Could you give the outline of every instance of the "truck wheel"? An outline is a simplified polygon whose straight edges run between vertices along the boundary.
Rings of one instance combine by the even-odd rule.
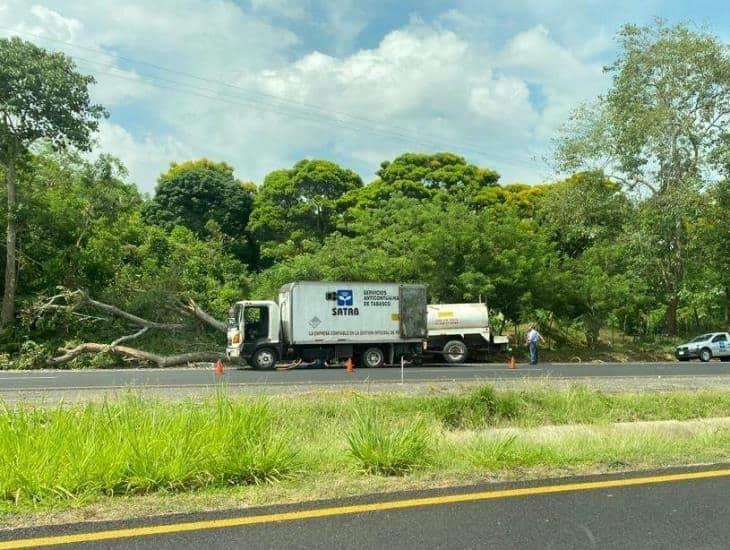
[[[270,348],[260,348],[253,354],[251,362],[254,369],[273,369],[277,360],[277,355],[276,351]]]
[[[380,348],[376,347],[372,347],[366,349],[362,356],[362,361],[364,366],[371,368],[376,368],[381,367],[384,363],[385,357],[383,352]]]
[[[463,363],[466,359],[468,352],[467,347],[463,341],[459,340],[451,340],[446,343],[443,348],[443,356],[448,363]]]
[[[710,349],[708,348],[703,348],[700,352],[699,356],[701,361],[706,362],[710,361],[712,357],[712,353]]]

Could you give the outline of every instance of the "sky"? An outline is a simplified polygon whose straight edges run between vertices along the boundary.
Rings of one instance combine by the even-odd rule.
[[[326,158],[356,171],[368,183],[382,162],[405,152],[453,151],[475,164],[498,170],[502,183],[539,183],[556,177],[544,159],[550,156],[552,141],[575,107],[605,91],[611,82],[602,68],[617,57],[615,34],[624,23],[648,24],[654,16],[706,26],[729,43],[730,11],[723,0],[665,1],[589,0],[401,1],[235,0],[0,0],[0,37],[15,35],[48,49],[63,51],[74,59],[80,71],[97,78],[91,96],[111,113],[100,127],[94,152],[116,155],[129,170],[129,178],[144,192],[153,193],[158,176],[174,162],[205,157],[230,163],[239,179],[260,184],[268,172],[289,167],[302,158]]]

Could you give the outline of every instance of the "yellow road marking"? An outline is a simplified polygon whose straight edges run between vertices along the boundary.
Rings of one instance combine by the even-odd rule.
[[[393,510],[408,508],[527,496],[632,486],[723,477],[730,476],[730,469],[717,470],[609,480],[520,488],[418,498],[288,512],[210,520],[111,530],[65,535],[41,537],[0,542],[0,550],[52,545],[59,545],[194,531],[225,528],[266,523],[300,520],[333,516]]]

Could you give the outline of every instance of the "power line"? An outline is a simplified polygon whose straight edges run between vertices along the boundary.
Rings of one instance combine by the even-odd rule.
[[[186,82],[143,73],[136,73],[140,78],[134,78],[106,71],[96,71],[113,77],[136,82],[141,80],[155,87],[196,96],[233,105],[243,105],[239,102],[260,106],[275,113],[294,117],[326,126],[325,119],[343,129],[388,137],[428,148],[437,148],[458,146],[460,150],[468,151],[485,158],[501,159],[505,162],[515,165],[536,167],[542,165],[532,159],[505,156],[498,153],[487,153],[478,145],[463,142],[451,144],[429,135],[421,135],[417,137],[408,129],[392,125],[386,129],[379,126],[379,122],[365,118],[335,111],[324,111],[321,107],[303,102],[283,98],[222,81],[199,76],[188,72],[176,70],[146,61],[114,54],[113,58],[124,60],[134,64],[145,65],[158,70],[239,91],[239,95],[224,94],[219,90],[199,87]],[[20,32],[0,26],[0,30],[21,34],[109,56],[107,52],[98,48],[81,45],[28,32]],[[73,55],[73,58],[91,65],[101,65],[107,69],[120,70],[106,60],[100,61]],[[240,92],[258,97],[240,96]],[[233,98],[239,101],[226,101],[225,98]]]
[[[155,87],[204,98],[231,105],[242,105],[241,100],[245,103],[257,105],[275,113],[301,119],[327,127],[331,125],[321,115],[305,111],[287,109],[285,105],[274,106],[258,100],[232,95],[222,94],[218,91],[208,88],[202,88],[178,81],[155,76],[135,73],[141,78],[135,78],[114,72],[95,69],[97,73],[105,74],[111,77],[136,82],[142,81]],[[442,148],[446,142],[429,139],[418,138],[391,131],[389,129],[357,125],[329,117],[329,122],[336,124],[339,128],[356,132],[362,132],[377,136],[384,136],[418,145],[427,148]],[[456,143],[459,149],[472,152],[481,156],[488,156],[498,158],[502,155],[487,155],[481,149],[477,149],[461,143]],[[98,65],[103,63],[74,56],[81,64]],[[524,164],[512,157],[504,157],[504,162],[519,166]],[[105,67],[122,72],[107,63]],[[530,162],[535,167],[538,163]]]

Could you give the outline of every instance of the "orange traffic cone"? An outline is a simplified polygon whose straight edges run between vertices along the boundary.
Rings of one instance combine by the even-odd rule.
[[[353,373],[354,371],[354,367],[353,363],[352,358],[348,358],[345,363],[345,367],[347,372],[349,373]]]
[[[214,367],[214,371],[215,375],[219,376],[224,374],[224,367],[223,363],[219,358],[215,363]]]
[[[508,368],[511,369],[515,369],[517,368],[516,363],[514,356],[511,356],[511,357],[508,363]]]

